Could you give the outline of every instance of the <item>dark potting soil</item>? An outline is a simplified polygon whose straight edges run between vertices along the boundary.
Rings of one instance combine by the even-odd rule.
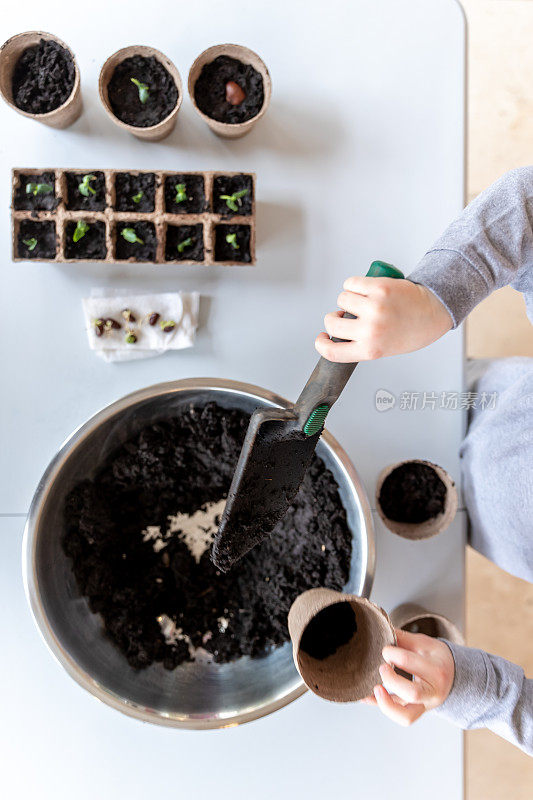
[[[250,241],[250,226],[246,225],[228,225],[224,224],[215,226],[215,261],[226,261],[251,262]],[[239,248],[234,248],[231,243],[227,242],[226,236],[236,234],[236,243]]]
[[[73,235],[76,228],[76,222],[68,222],[66,226],[64,252],[66,258],[80,259],[99,260],[105,259],[107,251],[105,236],[105,223],[101,221],[93,221],[89,223],[89,229],[82,238],[75,242],[73,240]]]
[[[421,523],[433,518],[443,512],[445,506],[446,488],[443,482],[432,467],[426,464],[416,463],[407,463],[398,467],[391,472],[384,481],[380,491],[379,502],[386,517],[393,521],[409,523]]]
[[[132,126],[146,128],[157,124],[167,118],[178,102],[178,90],[173,78],[164,66],[154,56],[146,57],[135,55],[126,59],[117,65],[108,84],[108,96],[113,112],[119,120]],[[131,81],[132,77],[148,87],[148,98],[145,103],[141,103],[138,87]]]
[[[67,195],[66,206],[68,210],[82,210],[99,211],[104,210],[106,205],[105,184],[105,177],[103,172],[99,171],[90,171],[86,172],[66,172]],[[85,196],[80,190],[79,187],[82,183],[85,175],[93,175],[95,179],[87,182],[89,195]]]
[[[54,259],[56,255],[57,240],[55,223],[51,221],[41,222],[30,220],[22,220],[20,224],[17,242],[18,254],[19,258],[32,259]],[[33,239],[37,240],[35,246],[31,250],[29,245],[25,244],[24,240],[29,241]]]
[[[42,172],[44,173],[30,175],[24,174],[19,174],[19,185],[16,191],[13,203],[16,210],[54,210],[58,205],[60,200],[55,195],[55,172]],[[26,188],[28,184],[39,184],[53,187],[52,192],[35,194],[31,191],[27,193]]]
[[[188,175],[178,174],[165,177],[165,185],[164,189],[165,199],[165,208],[167,213],[180,214],[201,213],[207,209],[205,193],[204,178],[200,175]],[[177,191],[176,186],[185,184],[186,198],[177,203],[176,201]]]
[[[119,260],[126,260],[132,258],[137,261],[146,262],[150,262],[155,260],[157,245],[157,241],[154,224],[150,222],[130,222],[126,221],[117,223],[116,232],[115,257]],[[133,228],[138,237],[143,243],[129,242],[121,235],[121,231],[125,228]]]
[[[91,610],[102,615],[106,631],[134,668],[141,668],[159,660],[169,670],[192,658],[183,640],[169,645],[161,633],[158,617],[166,615],[189,637],[193,646],[206,648],[218,663],[234,660],[242,655],[258,656],[288,640],[287,615],[295,596],[308,589],[322,585],[339,591],[348,581],[351,555],[351,534],[333,475],[315,454],[298,494],[274,534],[247,554],[228,575],[218,572],[212,564],[208,549],[197,563],[182,540],[175,533],[163,549],[155,553],[151,541],[143,541],[142,531],[152,524],[167,529],[168,516],[180,512],[191,515],[206,504],[226,498],[250,417],[237,409],[226,410],[211,402],[187,407],[173,419],[148,426],[106,459],[92,480],[84,480],[71,491],[66,503],[63,548],[71,559],[79,591],[88,598]],[[223,633],[220,618],[228,622]]]
[[[237,175],[235,176],[218,176],[214,178],[213,185],[213,211],[224,216],[245,215],[250,215],[252,212],[253,200],[253,184],[252,177],[248,175]],[[221,198],[221,196],[231,196],[242,191],[246,191],[245,195],[235,200],[238,210],[234,211],[228,205],[226,200]]]
[[[325,608],[312,619],[303,632],[300,644],[301,650],[314,659],[323,660],[332,655],[342,646],[348,643],[357,630],[355,613],[351,605],[347,602],[339,602]]]
[[[115,210],[119,211],[134,212],[153,212],[155,207],[155,195],[156,183],[155,174],[151,173],[145,173],[137,175],[126,173],[117,173],[115,179]],[[137,197],[137,202],[132,198]]]
[[[200,262],[204,260],[203,227],[202,223],[193,225],[182,225],[178,226],[168,225],[167,230],[165,248],[165,259],[168,261],[183,261],[192,260]],[[180,252],[178,249],[178,245],[185,242],[187,239],[191,239],[191,244],[186,247]]]
[[[237,124],[248,120],[256,116],[262,108],[264,101],[264,90],[263,79],[260,73],[251,66],[229,56],[221,55],[203,67],[194,87],[194,95],[197,106],[205,114],[215,120],[231,124]],[[234,82],[245,92],[245,99],[238,105],[231,105],[226,99],[226,86],[227,82]]]
[[[73,60],[67,50],[54,41],[46,41],[41,39],[39,43],[28,48],[21,54],[14,68],[12,82],[13,101],[16,106],[27,113],[42,114],[55,110],[67,100],[72,92],[75,80],[75,69]]]

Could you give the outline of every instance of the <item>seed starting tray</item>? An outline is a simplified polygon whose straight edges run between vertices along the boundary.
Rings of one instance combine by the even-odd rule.
[[[186,265],[255,265],[255,189],[256,173],[203,171],[195,172],[124,170],[97,170],[46,168],[17,168],[12,170],[12,233],[14,261],[34,260],[55,263],[76,263],[80,262],[117,263],[129,262]],[[153,211],[117,211],[117,175],[133,179],[146,175],[155,177]],[[69,207],[68,176],[82,182],[84,175],[104,175],[105,187],[102,208],[97,210],[73,209]],[[251,188],[251,197],[246,197],[246,213],[235,212],[228,208],[222,213],[215,213],[214,183],[217,178],[231,179],[237,177],[247,180]],[[19,208],[26,178],[44,173],[52,173],[56,206],[49,209]],[[167,210],[168,200],[165,196],[166,180],[181,183],[191,180],[204,187],[201,207],[191,213]],[[144,230],[149,232],[154,251],[142,258],[122,252],[129,249],[118,237],[126,222],[134,228],[136,224],[145,223]],[[74,246],[71,232],[79,220],[85,221],[101,238],[101,248],[105,254],[73,256]],[[41,253],[33,254],[21,243],[20,228],[29,226],[35,228],[39,223],[53,223],[56,229],[52,235],[49,224],[50,257]],[[180,228],[187,227],[183,234],[184,239],[191,235],[191,226],[199,226],[192,229],[201,241],[196,244],[194,257],[187,257],[186,249],[179,255],[177,248],[180,238]],[[226,235],[237,232],[234,243],[240,243],[238,248],[228,245]],[[50,254],[55,245],[55,255]],[[85,250],[86,242],[80,250]]]

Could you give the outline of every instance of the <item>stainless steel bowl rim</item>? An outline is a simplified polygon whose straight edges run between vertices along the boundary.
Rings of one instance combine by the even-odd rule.
[[[22,568],[25,593],[36,625],[47,647],[58,662],[77,683],[101,701],[127,715],[143,721],[171,727],[200,730],[230,727],[260,718],[281,708],[308,691],[302,680],[290,693],[282,692],[263,705],[240,709],[238,713],[214,713],[208,718],[203,715],[168,713],[148,708],[127,700],[99,683],[74,660],[61,644],[48,621],[41,600],[35,565],[36,523],[48,493],[70,452],[103,422],[141,402],[162,395],[198,389],[231,393],[259,399],[274,407],[288,407],[290,402],[275,393],[255,385],[227,379],[207,378],[191,378],[156,384],[133,392],[104,407],[76,429],[63,443],[41,477],[31,503],[24,530],[22,553]],[[375,567],[375,549],[372,516],[364,487],[346,452],[332,435],[326,429],[321,438],[332,452],[337,462],[355,489],[365,524],[366,544],[366,566],[362,583],[358,588],[360,595],[369,597],[373,582]]]

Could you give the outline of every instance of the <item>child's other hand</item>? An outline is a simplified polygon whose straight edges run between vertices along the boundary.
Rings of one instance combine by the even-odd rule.
[[[441,705],[449,695],[453,684],[455,669],[453,657],[449,648],[445,643],[423,634],[413,634],[396,629],[398,646],[388,646],[383,649],[383,657],[387,663],[379,668],[383,684],[374,687],[374,697],[364,699],[365,703],[378,706],[385,715],[400,725],[409,726],[425,712]],[[393,670],[393,665],[414,676],[414,680],[406,679]]]
[[[414,351],[429,345],[452,328],[452,319],[444,306],[429,289],[408,280],[385,278],[351,277],[344,282],[344,290],[336,300],[341,310],[328,313],[324,320],[326,331],[319,334],[315,342],[315,347],[322,356],[332,361],[345,363],[369,360]],[[345,310],[354,315],[358,319],[342,319]],[[349,341],[335,343],[330,340],[331,336]]]

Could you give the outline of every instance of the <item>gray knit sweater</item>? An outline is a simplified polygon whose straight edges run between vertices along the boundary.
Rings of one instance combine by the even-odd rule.
[[[533,582],[533,359],[505,359],[492,364],[475,387],[478,395],[498,393],[496,407],[475,408],[467,435],[461,447],[463,490],[471,525],[470,542],[474,548],[514,575]],[[511,171],[472,202],[425,256],[409,278],[429,288],[440,299],[451,315],[456,328],[474,307],[494,290],[508,284],[524,294],[529,317],[533,323],[533,166]],[[464,728],[488,728],[533,755],[533,680],[526,679],[522,668],[494,655],[447,642],[455,660],[455,678],[449,697],[435,713]],[[517,608],[517,618],[526,611]]]

